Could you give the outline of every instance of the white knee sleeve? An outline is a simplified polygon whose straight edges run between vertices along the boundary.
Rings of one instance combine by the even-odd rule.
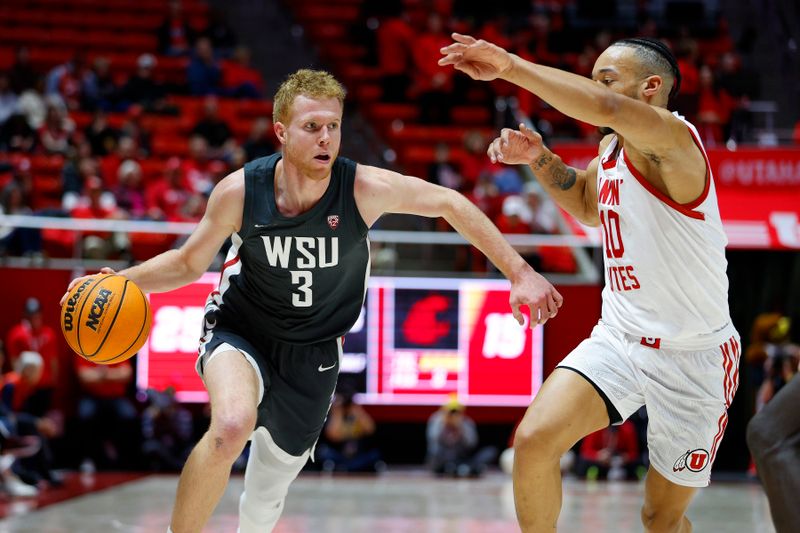
[[[239,533],[271,533],[281,513],[289,486],[306,463],[310,454],[310,450],[299,456],[293,456],[280,449],[264,427],[258,427],[252,436],[250,452],[245,474],[245,489],[240,498],[239,512],[240,522]]]

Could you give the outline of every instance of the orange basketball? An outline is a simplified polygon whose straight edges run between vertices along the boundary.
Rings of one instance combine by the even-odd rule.
[[[100,364],[109,364],[118,363],[131,357],[142,347],[148,337],[151,325],[151,317],[148,300],[136,284],[122,276],[111,274],[99,274],[86,279],[71,290],[61,309],[61,327],[68,344],[77,354],[90,361]]]

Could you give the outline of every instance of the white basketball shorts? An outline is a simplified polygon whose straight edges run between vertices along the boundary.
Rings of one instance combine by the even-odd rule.
[[[620,423],[646,404],[649,419],[647,433],[650,463],[665,478],[679,485],[693,487],[706,487],[710,480],[710,471],[728,421],[727,412],[738,385],[740,346],[740,337],[731,325],[729,340],[720,346],[699,351],[671,348],[667,342],[628,335],[601,322],[593,330],[591,336],[574,349],[558,366],[575,371],[591,382],[608,404],[612,405],[622,419],[611,422]]]

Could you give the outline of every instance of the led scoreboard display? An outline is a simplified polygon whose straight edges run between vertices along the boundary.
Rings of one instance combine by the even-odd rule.
[[[370,279],[367,295],[360,317],[345,339],[340,378],[358,389],[361,402],[370,404],[437,405],[444,403],[453,392],[465,405],[528,406],[542,382],[542,328],[531,329],[517,324],[508,305],[510,283],[500,280],[472,280],[429,278],[393,278],[378,277]],[[197,282],[176,291],[149,295],[153,316],[152,332],[145,347],[138,356],[137,381],[139,387],[161,389],[172,385],[181,401],[198,402],[207,400],[207,394],[194,369],[205,299],[216,286],[218,275],[207,274]]]

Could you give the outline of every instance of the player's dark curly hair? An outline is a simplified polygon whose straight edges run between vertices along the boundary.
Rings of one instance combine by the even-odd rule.
[[[629,38],[619,40],[613,43],[612,46],[625,46],[635,48],[639,56],[653,73],[661,75],[667,74],[672,78],[673,84],[669,94],[670,99],[674,97],[679,92],[682,78],[678,65],[677,60],[672,52],[666,44],[659,40],[650,38]]]

